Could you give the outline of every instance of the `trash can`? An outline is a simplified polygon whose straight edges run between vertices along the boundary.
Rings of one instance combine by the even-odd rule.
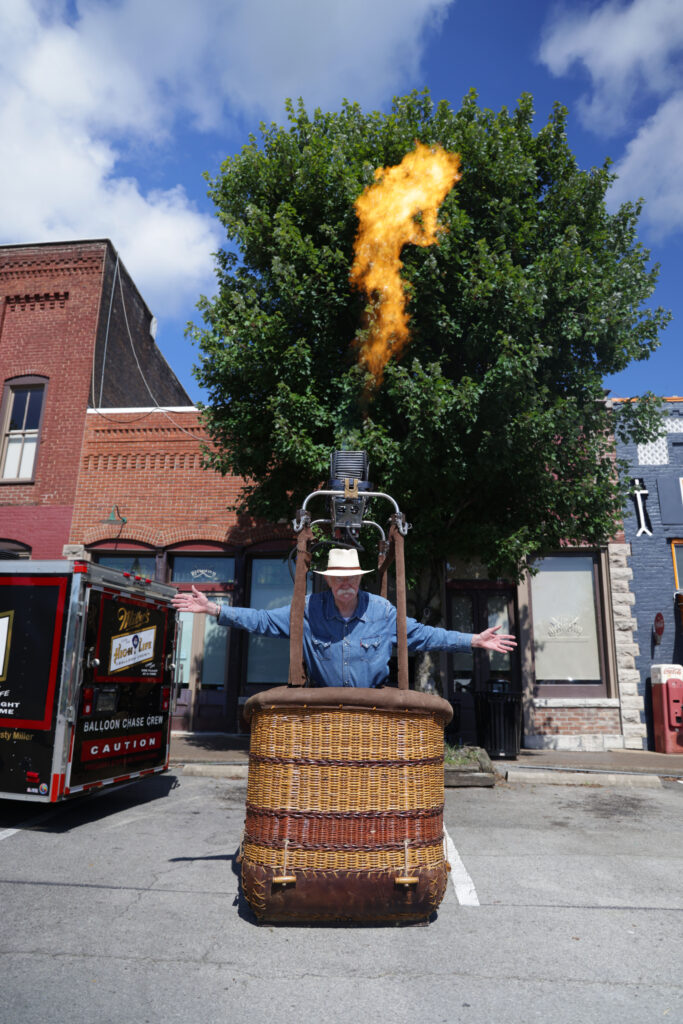
[[[491,679],[485,684],[485,688],[475,694],[475,706],[477,725],[478,742],[487,752],[491,758],[502,758],[517,759],[521,744],[522,704],[521,693],[515,692],[508,679]]]

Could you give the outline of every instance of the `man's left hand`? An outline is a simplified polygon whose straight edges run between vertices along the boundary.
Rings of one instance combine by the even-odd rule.
[[[472,648],[481,648],[502,653],[509,653],[518,645],[514,635],[496,635],[501,626],[496,626],[488,629],[479,634],[475,634],[472,639]]]

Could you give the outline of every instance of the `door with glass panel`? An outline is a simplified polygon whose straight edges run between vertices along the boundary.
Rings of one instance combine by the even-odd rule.
[[[173,722],[173,729],[192,731],[225,731],[232,729],[232,715],[228,714],[228,697],[227,682],[231,631],[219,625],[214,617],[183,612],[177,614],[178,628],[176,648],[176,704]],[[171,580],[182,589],[188,589],[193,585],[206,594],[209,600],[217,604],[232,603],[231,589],[234,584],[235,560],[228,555],[171,555]]]
[[[503,680],[515,692],[519,692],[521,681],[518,651],[510,653],[489,652],[477,649],[472,651],[449,654],[446,696],[454,706],[454,718],[449,730],[449,738],[453,743],[477,743],[474,694],[483,691],[491,680]],[[467,633],[479,633],[490,627],[500,626],[500,633],[517,634],[514,587],[475,586],[469,583],[450,585],[448,592],[448,628]]]

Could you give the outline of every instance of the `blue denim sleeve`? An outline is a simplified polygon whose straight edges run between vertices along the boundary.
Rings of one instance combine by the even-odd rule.
[[[415,651],[448,650],[457,651],[470,651],[473,634],[451,631],[438,627],[431,627],[421,623],[412,618],[407,617],[407,632],[408,650]]]
[[[247,631],[271,637],[289,637],[290,617],[290,605],[275,609],[267,610],[259,610],[250,608],[234,607],[223,604],[217,620],[220,626],[241,628]]]

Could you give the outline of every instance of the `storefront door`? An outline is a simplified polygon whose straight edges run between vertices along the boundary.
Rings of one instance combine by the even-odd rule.
[[[447,686],[444,695],[454,706],[454,719],[448,731],[449,741],[458,744],[476,744],[477,738],[474,703],[474,694],[485,690],[489,682],[504,679],[514,692],[519,692],[521,685],[519,652],[505,654],[477,649],[471,652],[449,655]],[[500,626],[500,633],[518,634],[514,587],[502,585],[467,581],[451,583],[447,592],[449,628],[460,632],[479,633],[490,627]]]
[[[172,726],[175,730],[190,731],[229,731],[233,724],[228,720],[226,704],[226,687],[230,637],[231,631],[219,626],[213,617],[183,612],[178,614],[179,634],[176,650],[176,676],[177,698]],[[231,603],[231,595],[208,593],[209,600],[216,603]]]

